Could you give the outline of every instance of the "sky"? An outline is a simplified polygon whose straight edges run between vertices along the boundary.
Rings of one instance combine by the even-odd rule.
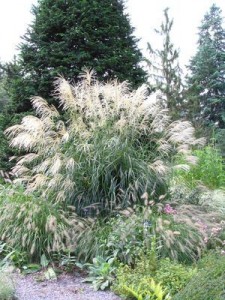
[[[209,10],[210,6],[214,3],[222,9],[224,18],[225,16],[225,0],[126,0],[127,11],[130,17],[131,24],[136,28],[135,33],[136,36],[141,39],[138,46],[143,50],[143,54],[147,56],[147,42],[149,42],[153,47],[158,45],[157,38],[154,32],[154,29],[159,27],[163,19],[163,10],[167,7],[169,7],[169,16],[174,19],[174,23],[172,33],[172,40],[176,48],[180,50],[180,62],[183,67],[188,64],[189,59],[195,54],[198,28],[205,13]],[[21,41],[21,36],[25,33],[28,26],[32,20],[32,15],[30,12],[32,4],[36,4],[38,0],[0,0],[0,61],[10,61],[18,52],[17,47]]]

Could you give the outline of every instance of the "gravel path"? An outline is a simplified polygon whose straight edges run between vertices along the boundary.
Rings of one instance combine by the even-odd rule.
[[[94,291],[90,284],[82,283],[83,277],[78,274],[74,275],[63,274],[59,276],[57,280],[53,281],[45,281],[41,282],[37,281],[37,276],[33,275],[29,275],[23,276],[18,274],[14,279],[16,290],[16,299],[21,300],[79,300],[117,300],[122,299],[109,291]]]

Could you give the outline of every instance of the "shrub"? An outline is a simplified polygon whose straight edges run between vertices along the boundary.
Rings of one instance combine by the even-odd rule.
[[[135,268],[130,267],[121,265],[117,271],[117,278],[113,286],[113,290],[120,295],[127,296],[131,295],[131,290],[143,295],[149,291],[149,296],[151,293],[151,283],[153,279],[155,283],[160,283],[159,289],[164,290],[164,295],[168,294],[173,295],[182,289],[190,280],[196,272],[195,268],[173,262],[168,259],[162,259],[158,261],[157,267],[155,270],[155,265],[153,261],[146,256],[146,257],[143,256],[136,264]],[[155,299],[154,297],[149,299]],[[130,290],[127,288],[130,287]]]
[[[187,284],[197,271],[197,269],[195,268],[173,262],[172,262],[168,259],[161,259],[159,262],[159,267],[156,271],[154,279],[158,282],[162,282],[160,283],[169,291],[171,295],[173,295],[179,292]]]
[[[153,299],[157,300],[164,299],[170,299],[167,291],[161,285],[156,283],[152,276],[153,275],[152,266],[150,261],[140,260],[134,270],[128,266],[120,266],[117,271],[117,277],[111,289],[117,294],[128,299],[132,298],[137,299]],[[147,261],[147,266],[146,264]]]
[[[194,139],[194,129],[189,122],[178,121],[171,123],[167,111],[159,106],[159,102],[154,96],[147,98],[147,90],[143,87],[130,93],[127,83],[114,82],[106,84],[102,84],[95,80],[91,73],[87,73],[85,78],[79,82],[76,86],[72,86],[62,78],[57,80],[55,94],[65,112],[62,117],[53,106],[49,106],[45,100],[39,97],[34,97],[31,102],[39,117],[29,116],[23,118],[22,123],[9,128],[5,131],[11,140],[11,145],[29,153],[19,159],[14,169],[19,181],[25,182],[27,191],[32,191],[36,190],[57,201],[66,201],[76,207],[78,212],[84,214],[85,207],[88,214],[95,214],[99,212],[110,212],[116,208],[126,207],[140,201],[142,194],[146,191],[156,197],[165,191],[167,178],[171,170],[172,157],[178,153],[184,153],[188,156],[191,147],[203,141]]]
[[[221,254],[214,251],[206,256],[206,257],[199,262],[199,270],[197,273],[190,281],[182,291],[175,295],[174,300],[188,300],[192,299],[199,300],[221,300],[225,299],[225,284],[224,286],[225,278],[225,255],[221,255]]]
[[[85,224],[83,220],[77,216],[73,209],[68,207],[65,209],[57,203],[52,203],[41,198],[33,195],[24,194],[23,189],[18,187],[5,189],[5,187],[0,187],[0,239],[6,241],[7,245],[21,252],[26,252],[29,259],[40,259],[41,255],[45,254],[48,256],[55,252],[64,251],[68,249],[74,250],[76,246],[77,237],[85,229]]]
[[[115,257],[120,261],[127,264],[135,264],[136,259],[138,258],[143,251],[144,245],[143,229],[143,225],[140,221],[140,216],[136,215],[137,214],[132,214],[132,218],[125,217],[118,214],[116,218],[111,219],[110,223],[111,229],[109,233],[106,241],[105,246],[101,245],[103,246],[105,255],[109,256],[111,255]]]

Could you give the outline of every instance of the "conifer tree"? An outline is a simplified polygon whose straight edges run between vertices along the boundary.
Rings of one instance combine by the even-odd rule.
[[[6,78],[5,73],[1,68],[0,71],[0,113],[2,113],[4,109],[4,108],[7,104],[9,99],[8,98],[7,91],[6,93],[5,86],[5,82]]]
[[[151,85],[153,89],[158,90],[162,93],[162,99],[169,110],[170,114],[173,119],[176,119],[181,116],[182,93],[183,87],[181,79],[181,69],[178,62],[179,58],[179,51],[175,49],[173,44],[171,40],[171,31],[173,24],[173,20],[170,20],[168,12],[168,7],[164,11],[164,21],[161,25],[159,30],[155,30],[157,34],[161,37],[162,41],[162,49],[153,49],[149,42],[148,45],[148,50],[150,55],[150,59],[145,59],[150,69]]]
[[[136,87],[143,83],[146,75],[139,65],[142,58],[141,53],[136,46],[137,40],[133,35],[134,28],[131,27],[128,16],[124,12],[124,0],[39,0],[37,6],[33,6],[32,12],[34,16],[34,20],[23,37],[23,42],[19,45],[20,52],[19,59],[16,65],[8,65],[9,80],[9,84],[8,88],[17,111],[27,111],[30,107],[30,96],[39,95],[48,99],[53,87],[52,85],[55,77],[61,75],[67,79],[76,82],[79,80],[79,75],[84,67],[95,69],[98,79],[102,81],[118,78],[119,81],[129,80],[132,87]]]
[[[188,111],[190,117],[195,123],[218,128],[225,128],[225,30],[223,27],[223,20],[221,14],[222,13],[221,9],[214,4],[206,14],[203,19],[199,31],[198,46],[196,54],[190,61],[189,69],[190,71],[190,75],[188,79],[189,91]]]

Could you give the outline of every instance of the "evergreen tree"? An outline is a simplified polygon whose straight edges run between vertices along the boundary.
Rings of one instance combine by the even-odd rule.
[[[173,24],[173,20],[170,20],[168,13],[168,7],[164,11],[164,16],[165,20],[161,23],[160,30],[155,30],[158,35],[162,38],[162,49],[153,49],[148,42],[148,48],[150,56],[150,60],[146,58],[146,61],[150,69],[150,76],[152,80],[151,85],[153,89],[158,90],[162,93],[163,101],[165,102],[165,106],[169,109],[170,114],[173,119],[176,119],[181,116],[182,92],[183,88],[181,78],[181,69],[178,62],[179,56],[179,51],[175,49],[173,44],[171,41],[171,31]]]
[[[225,30],[223,27],[223,20],[221,14],[221,9],[213,4],[208,13],[206,13],[199,29],[198,47],[195,56],[191,59],[189,67],[190,73],[188,80],[189,92],[188,111],[190,117],[195,123],[220,128],[225,128]]]
[[[9,92],[18,112],[27,111],[30,107],[30,96],[39,95],[48,99],[53,87],[53,82],[55,77],[61,75],[67,79],[77,82],[83,67],[94,68],[99,79],[103,81],[116,78],[121,81],[127,80],[131,83],[132,87],[136,87],[144,82],[146,74],[139,66],[142,56],[136,45],[137,41],[133,35],[134,28],[131,27],[128,16],[124,12],[124,4],[123,0],[39,0],[37,6],[33,6],[32,12],[35,19],[23,37],[23,42],[19,45],[20,52],[19,59],[16,64],[7,66],[9,75],[8,86]]]
[[[4,70],[0,69],[0,113],[2,113],[9,100],[8,97],[7,93],[5,89],[5,84],[6,78]]]

